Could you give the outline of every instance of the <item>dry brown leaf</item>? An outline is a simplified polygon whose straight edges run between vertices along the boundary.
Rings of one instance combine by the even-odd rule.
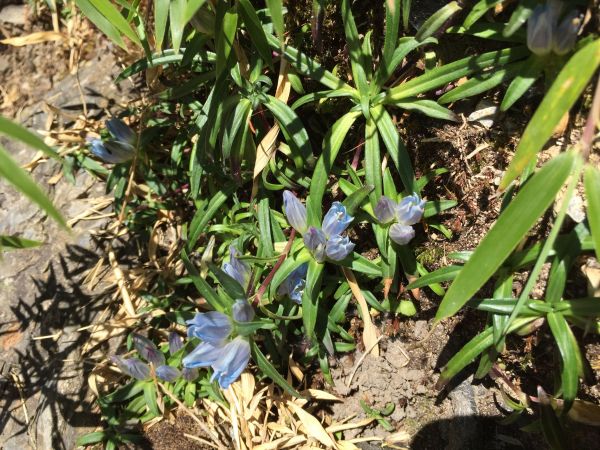
[[[335,443],[333,440],[321,424],[318,419],[301,408],[291,401],[287,401],[286,405],[300,420],[304,428],[309,436],[314,438],[324,445],[329,448],[335,447]]]
[[[359,304],[364,325],[363,342],[366,349],[372,348],[371,354],[376,357],[380,355],[379,351],[377,332],[376,328],[372,322],[369,310],[368,305],[352,271],[348,268],[342,267],[344,273],[354,296]]]
[[[22,46],[43,43],[43,42],[64,40],[64,35],[53,31],[43,31],[41,32],[35,32],[28,35],[9,38],[0,41],[1,45],[2,44],[14,46]]]

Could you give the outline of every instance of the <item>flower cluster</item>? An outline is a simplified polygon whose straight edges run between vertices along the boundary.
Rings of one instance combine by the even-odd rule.
[[[181,376],[188,381],[192,381],[198,377],[198,370],[185,370],[181,372],[177,369],[166,364],[165,357],[155,344],[147,338],[136,334],[133,338],[134,347],[138,353],[148,364],[137,358],[125,358],[118,356],[111,356],[112,362],[118,366],[123,373],[140,380],[145,380],[151,377],[151,366],[153,366],[156,376],[164,381],[172,382]],[[171,332],[169,336],[169,350],[170,354],[174,354],[180,350],[183,346],[182,338],[175,332]]]
[[[214,372],[211,378],[211,382],[217,378],[221,388],[225,389],[238,378],[249,362],[250,356],[250,345],[247,339],[241,336],[230,339],[234,328],[234,322],[250,322],[254,316],[254,310],[246,300],[240,299],[233,304],[231,318],[225,314],[217,311],[202,313],[197,313],[194,319],[188,321],[188,337],[195,337],[203,340],[193,351],[183,358],[183,366],[187,369],[196,369],[200,367],[212,367]]]
[[[528,21],[527,28],[527,45],[530,50],[537,55],[545,55],[551,52],[560,55],[566,54],[573,49],[581,23],[581,19],[578,12],[574,10],[566,14],[559,23],[560,15],[563,6],[561,0],[549,0],[545,4],[541,4],[536,7]]]
[[[326,258],[336,261],[341,261],[353,251],[355,244],[352,243],[347,236],[342,237],[341,235],[347,228],[354,218],[346,213],[346,208],[339,202],[334,202],[329,210],[324,217],[321,228],[307,225],[307,213],[306,208],[297,198],[294,194],[286,190],[283,194],[285,214],[291,226],[303,235],[304,244],[312,254],[316,261],[320,263],[324,262]]]
[[[103,141],[99,139],[95,139],[91,141],[91,153],[109,163],[117,164],[131,160],[135,153],[135,148],[137,137],[133,130],[127,126],[124,122],[119,119],[111,119],[106,122],[107,129],[113,138]]]
[[[374,210],[375,215],[379,222],[383,224],[392,223],[389,233],[392,240],[400,245],[405,245],[409,243],[415,235],[415,231],[412,226],[420,221],[423,215],[424,211],[425,200],[420,199],[415,192],[413,195],[405,197],[398,203],[385,196],[381,197]]]

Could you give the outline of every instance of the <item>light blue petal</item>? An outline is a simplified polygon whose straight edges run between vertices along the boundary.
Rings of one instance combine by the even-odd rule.
[[[321,230],[314,227],[310,227],[306,233],[303,238],[305,245],[311,252],[316,261],[320,263],[325,260],[325,250],[327,239],[325,235]]]
[[[277,293],[282,296],[287,295],[292,300],[297,303],[301,303],[301,300],[306,282],[305,280],[308,268],[308,264],[304,263],[292,272],[280,286]]]
[[[536,6],[528,20],[527,29],[527,46],[532,52],[538,55],[545,55],[551,52],[553,41],[553,35],[556,24],[556,18],[552,8],[547,4]]]
[[[131,160],[134,155],[134,148],[128,144],[124,144],[116,141],[108,140],[104,142],[97,139],[91,141],[91,152],[96,156],[102,159],[106,162],[114,164],[122,163]]]
[[[409,243],[415,236],[415,232],[412,226],[399,224],[393,224],[390,228],[390,238],[395,242],[400,245],[405,245]]]
[[[340,261],[347,257],[353,250],[355,246],[355,244],[351,242],[348,237],[343,237],[339,235],[334,235],[327,241],[326,252],[328,258],[335,261]]]
[[[395,212],[398,223],[405,225],[412,225],[418,223],[421,219],[424,212],[425,200],[421,200],[417,194],[413,192],[413,195],[403,198],[397,207]]]
[[[106,125],[110,134],[116,139],[121,142],[129,145],[134,146],[136,142],[136,135],[132,129],[128,126],[121,120],[116,118],[106,121]]]
[[[244,299],[237,299],[232,307],[232,316],[235,321],[240,322],[250,322],[254,318],[255,312],[252,306]]]
[[[147,338],[137,334],[133,334],[133,344],[136,350],[141,357],[147,361],[153,363],[156,367],[165,364],[165,359],[164,355],[157,347],[154,343]]]
[[[386,196],[382,196],[379,200],[377,204],[374,209],[374,213],[376,218],[381,224],[385,224],[391,222],[395,217],[395,212],[398,204]]]
[[[322,230],[328,239],[332,236],[341,234],[348,226],[354,218],[347,214],[346,208],[339,202],[334,202],[324,218],[322,224]]]
[[[210,366],[218,360],[223,358],[223,352],[225,345],[214,345],[208,342],[202,342],[189,354],[183,358],[182,363],[185,368],[189,368],[206,367]]]
[[[582,22],[581,18],[578,11],[572,11],[568,14],[567,14],[558,27],[556,32],[553,37],[553,50],[556,54],[561,55],[569,53],[574,47],[577,39],[577,35]]]
[[[216,361],[212,366],[214,373],[210,381],[217,379],[222,389],[227,389],[240,375],[246,367],[250,358],[250,346],[247,340],[239,336],[227,344],[223,350],[223,357]]]
[[[229,262],[223,265],[223,269],[227,274],[233,278],[234,278],[245,290],[248,284],[250,276],[250,269],[248,265],[244,262],[239,260],[238,257],[240,253],[232,244],[229,248],[230,257]]]
[[[176,380],[181,374],[179,370],[167,365],[163,365],[156,368],[155,372],[158,378],[168,382],[172,382]]]
[[[150,378],[150,370],[149,366],[137,358],[133,358],[127,359],[117,356],[111,356],[111,361],[118,366],[121,371],[126,374],[139,380],[144,380]]]
[[[307,213],[306,208],[291,191],[286,190],[283,194],[284,210],[286,216],[289,224],[295,229],[302,234],[306,233],[307,227]]]
[[[226,315],[220,312],[214,311],[203,313],[197,313],[193,319],[186,322],[189,325],[188,330],[188,337],[196,337],[206,342],[209,342],[216,345],[224,341],[230,334],[232,330],[232,326],[230,318]]]

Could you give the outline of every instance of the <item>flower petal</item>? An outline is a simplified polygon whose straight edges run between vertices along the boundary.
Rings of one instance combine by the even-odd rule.
[[[560,56],[570,52],[573,48],[577,39],[577,35],[582,22],[581,17],[578,11],[572,11],[566,15],[557,28],[556,32],[553,37],[553,51]]]
[[[174,354],[178,352],[182,347],[183,349],[183,341],[181,337],[177,332],[173,331],[172,330],[169,334],[168,343],[169,341],[169,350],[170,354]]]
[[[289,224],[295,229],[302,234],[306,233],[307,225],[307,213],[306,208],[291,191],[285,190],[283,194],[284,210],[286,216]]]
[[[355,244],[351,242],[347,236],[343,237],[339,235],[334,235],[327,241],[326,252],[328,258],[335,261],[340,261],[347,257],[353,250],[355,246]]]
[[[390,228],[390,238],[395,242],[400,245],[405,245],[409,243],[415,236],[415,232],[412,226],[395,223]]]
[[[248,265],[244,262],[238,259],[240,252],[231,244],[229,248],[230,257],[229,262],[223,265],[223,269],[227,274],[233,278],[245,289],[248,284],[250,276],[250,269]]]
[[[310,227],[306,233],[303,238],[305,245],[311,252],[316,261],[320,263],[325,260],[325,250],[327,239],[325,235],[321,230],[314,227]]]
[[[136,135],[134,131],[121,120],[116,118],[106,121],[106,126],[109,132],[113,137],[119,141],[134,146],[136,142]]]
[[[191,382],[197,379],[199,375],[199,372],[197,368],[184,368],[182,371],[182,378],[186,381]]]
[[[221,343],[228,337],[232,330],[232,326],[230,318],[226,315],[220,312],[214,311],[203,313],[197,313],[193,319],[186,322],[189,325],[188,330],[188,337],[196,337],[216,345]]]
[[[156,368],[155,372],[157,377],[163,380],[168,382],[172,382],[176,380],[181,374],[179,370],[167,365],[163,365]]]
[[[278,289],[278,295],[288,295],[290,299],[297,303],[301,303],[301,300],[306,282],[305,278],[308,270],[308,266],[305,262],[292,272],[280,286]]]
[[[202,342],[189,354],[183,358],[182,363],[185,368],[189,368],[206,367],[210,366],[218,360],[223,358],[224,345],[214,345],[208,342]]]
[[[235,321],[240,322],[250,322],[254,318],[255,312],[252,306],[244,299],[237,299],[232,307],[232,316]]]
[[[424,212],[425,200],[421,200],[417,194],[413,192],[413,195],[403,198],[396,208],[396,218],[399,223],[403,225],[412,225],[418,223],[421,219]]]
[[[354,218],[347,214],[346,208],[339,202],[334,202],[324,218],[322,224],[322,230],[327,238],[332,236],[341,234],[348,226]]]
[[[152,341],[145,337],[138,334],[133,334],[133,344],[136,350],[141,357],[147,361],[153,363],[156,367],[165,364],[165,359],[164,355],[157,347]]]
[[[210,381],[216,378],[220,384],[221,388],[225,389],[238,378],[249,362],[250,356],[250,346],[248,341],[239,336],[226,345],[222,351],[223,357],[216,361],[212,366],[214,373]]]
[[[397,207],[397,203],[386,196],[382,196],[379,200],[377,204],[374,209],[375,216],[380,223],[385,224],[390,222],[394,219],[395,215],[395,211]]]
[[[553,41],[553,34],[556,22],[555,14],[549,2],[548,4],[541,4],[536,7],[528,20],[527,27],[527,45],[530,50],[537,55],[544,55],[551,52]]]
[[[111,356],[111,360],[114,364],[118,366],[121,371],[125,374],[140,380],[144,380],[150,378],[150,370],[149,366],[140,360],[136,358],[132,358],[126,359],[119,356]]]

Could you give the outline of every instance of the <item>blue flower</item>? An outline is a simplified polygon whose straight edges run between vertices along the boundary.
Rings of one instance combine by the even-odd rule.
[[[563,5],[559,0],[549,0],[545,4],[541,4],[536,7],[528,20],[527,29],[527,45],[530,50],[537,55],[548,55],[552,50],[555,54],[562,55],[568,53],[573,49],[581,23],[580,13],[576,11],[572,11],[567,14],[559,24],[559,19]]]
[[[289,224],[295,229],[302,234],[306,233],[307,227],[307,213],[306,208],[291,191],[286,190],[283,194],[284,210]]]
[[[419,198],[420,197],[415,192],[413,195],[407,196],[397,203],[387,197],[382,196],[374,210],[375,215],[379,222],[383,224],[392,223],[389,233],[392,240],[400,245],[406,245],[414,238],[415,232],[412,226],[420,221],[423,215],[426,201]]]
[[[181,337],[177,332],[173,331],[171,331],[168,338],[169,350],[170,354],[174,354],[178,352],[182,347],[183,349],[183,342]]]
[[[294,195],[289,191],[284,191],[284,207],[286,215],[291,226],[302,234],[305,246],[312,254],[316,261],[320,263],[324,262],[326,258],[336,261],[344,260],[353,250],[355,245],[346,237],[340,236],[347,228],[354,218],[348,214],[345,207],[339,202],[334,202],[328,212],[326,213],[320,228],[312,226],[307,228],[307,214],[306,209]]]
[[[306,282],[305,278],[307,274],[308,266],[305,262],[292,272],[280,286],[277,293],[282,296],[286,295],[293,301],[300,304]]]
[[[244,262],[238,259],[240,252],[231,244],[229,248],[230,257],[229,262],[223,265],[223,269],[228,275],[236,280],[242,287],[242,288],[246,289],[250,278],[250,269],[248,265]]]
[[[137,138],[135,134],[125,123],[118,119],[110,119],[105,123],[112,138],[104,141],[97,139],[91,140],[91,152],[98,157],[109,163],[117,164],[131,160],[135,152],[135,146]]]
[[[156,376],[164,381],[173,382],[181,375],[178,369],[172,367],[165,364],[165,356],[151,340],[136,333],[133,337],[133,343],[136,350],[140,356],[151,364],[154,368]],[[123,358],[119,356],[111,356],[111,361],[117,365],[123,373],[140,380],[144,380],[149,378],[151,374],[151,367],[138,358]],[[169,344],[171,353],[174,353],[171,341],[172,339],[170,335]]]
[[[217,380],[222,388],[225,389],[238,378],[249,362],[250,354],[250,344],[243,336],[238,336],[229,341],[233,328],[232,318],[234,322],[247,322],[252,320],[254,316],[254,311],[252,307],[246,300],[241,299],[236,301],[232,308],[232,317],[230,318],[225,314],[220,312],[198,313],[193,320],[188,321],[189,326],[188,335],[198,337],[204,340],[193,351],[183,358],[183,367],[188,370],[211,366],[214,371],[210,381]]]

